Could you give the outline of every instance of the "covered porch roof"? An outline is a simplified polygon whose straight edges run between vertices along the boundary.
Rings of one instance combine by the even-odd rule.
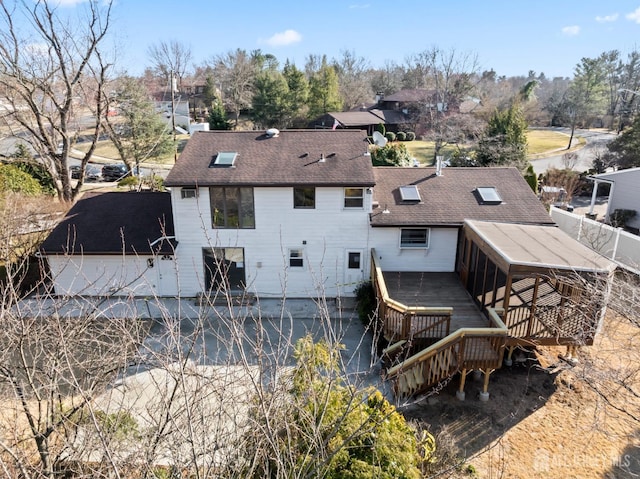
[[[477,243],[486,246],[482,248],[500,269],[510,274],[529,273],[557,270],[610,274],[617,267],[614,263],[572,238],[557,227],[476,221],[467,219],[464,224],[469,236]]]

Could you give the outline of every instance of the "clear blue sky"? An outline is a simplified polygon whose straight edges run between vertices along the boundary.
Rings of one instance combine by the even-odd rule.
[[[225,0],[115,0],[114,25],[121,48],[119,58],[121,67],[133,74],[140,74],[149,63],[147,52],[149,45],[163,41],[177,40],[191,47],[195,63],[199,64],[217,54],[238,48],[273,53],[282,64],[288,58],[302,68],[307,54],[326,54],[330,60],[346,49],[368,59],[372,66],[382,66],[388,59],[401,63],[407,56],[434,46],[477,54],[481,70],[493,68],[500,75],[526,75],[530,69],[548,76],[572,76],[574,67],[582,57],[594,57],[605,51],[616,49],[625,54],[640,46],[640,1],[554,0],[407,0],[403,1],[375,0],[265,0],[261,1]],[[59,0],[72,3],[80,0]]]

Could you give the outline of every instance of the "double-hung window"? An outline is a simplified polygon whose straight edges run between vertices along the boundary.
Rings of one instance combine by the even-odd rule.
[[[363,208],[364,204],[364,188],[344,188],[344,208]]]
[[[291,267],[300,268],[304,267],[303,250],[294,248],[289,250],[289,266]]]
[[[255,228],[255,220],[253,188],[249,187],[209,187],[212,228],[230,228],[251,229]]]

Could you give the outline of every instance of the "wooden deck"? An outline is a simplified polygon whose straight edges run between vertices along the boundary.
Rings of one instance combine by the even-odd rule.
[[[468,292],[464,288],[457,273],[430,273],[408,272],[383,272],[387,290],[390,298],[409,306],[440,307],[453,307],[450,330],[451,334],[458,329],[468,327],[489,327],[489,321],[478,309]]]

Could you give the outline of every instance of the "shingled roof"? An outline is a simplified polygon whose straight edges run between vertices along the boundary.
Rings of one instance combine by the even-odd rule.
[[[41,247],[42,254],[72,254],[99,255],[106,254],[146,254],[155,253],[172,254],[175,242],[166,239],[150,245],[160,238],[174,236],[174,230],[170,194],[153,192],[92,192],[86,194],[76,203],[43,243]]]
[[[467,219],[509,223],[553,225],[553,220],[516,168],[444,168],[442,176],[436,176],[436,168],[417,168],[375,167],[374,173],[376,180],[373,199],[380,205],[372,211],[371,222],[372,226],[407,226],[411,225],[434,226],[459,226]],[[494,187],[502,200],[500,204],[482,204],[475,190],[479,187]],[[400,186],[415,185],[420,196],[420,202],[403,201],[400,192]]]
[[[220,131],[196,132],[191,138],[165,181],[165,186],[289,186],[300,185],[329,186],[373,186],[374,180],[370,157],[365,155],[367,151],[366,133],[359,130],[285,130],[272,138],[263,132],[249,131]],[[220,151],[238,153],[232,167],[209,167]]]

